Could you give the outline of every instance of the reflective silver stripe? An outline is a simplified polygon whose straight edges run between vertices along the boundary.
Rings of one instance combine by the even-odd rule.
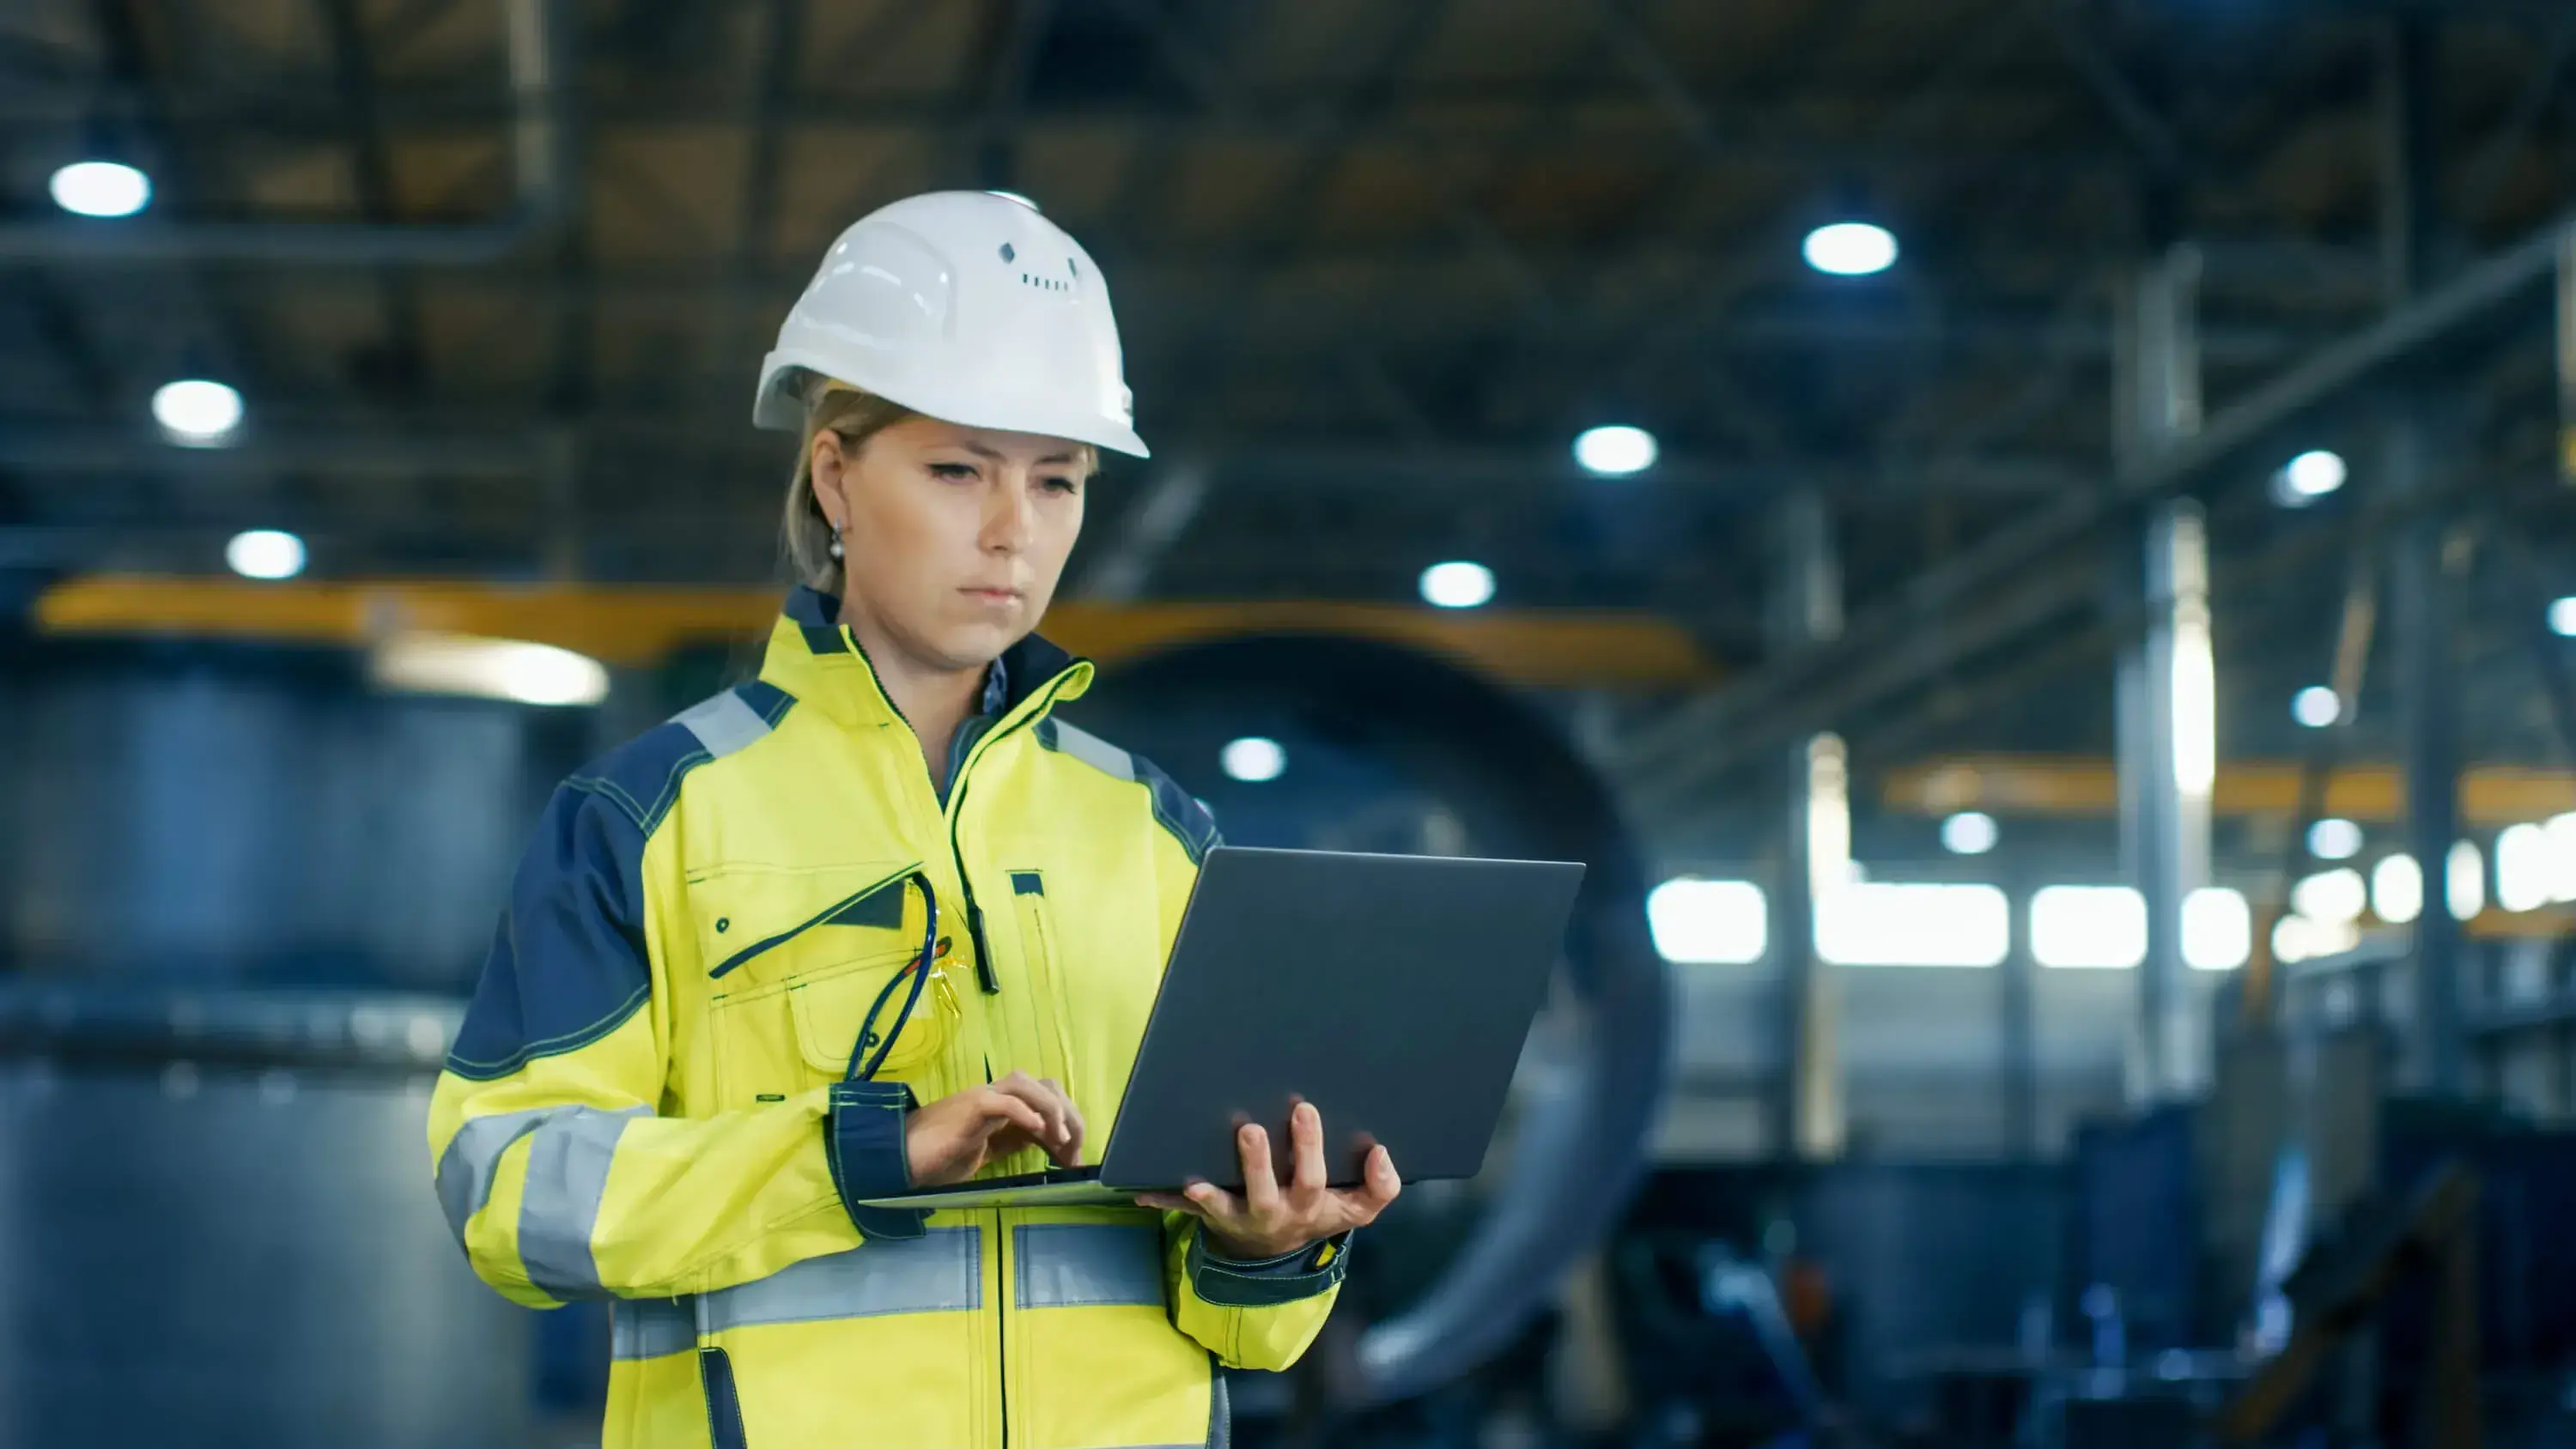
[[[576,1109],[569,1106],[552,1106],[479,1116],[463,1123],[440,1159],[436,1172],[436,1193],[451,1230],[462,1243],[469,1219],[487,1204],[500,1159],[511,1145],[550,1118]]]
[[[710,756],[720,759],[747,746],[771,732],[771,725],[733,690],[726,690],[675,716],[673,722],[681,724],[697,737]]]
[[[701,1295],[700,1324],[708,1333],[759,1325],[903,1314],[979,1309],[982,1281],[979,1230],[972,1228],[942,1228],[915,1239],[878,1239],[848,1251],[798,1262],[762,1280]]]
[[[697,1336],[694,1301],[686,1297],[678,1299],[617,1299],[611,1303],[612,1359],[641,1360],[694,1350]]]
[[[519,1257],[532,1283],[558,1299],[595,1296],[603,1292],[591,1246],[617,1142],[631,1118],[650,1114],[648,1108],[638,1106],[612,1111],[577,1107],[565,1109],[538,1125],[530,1151],[518,1236]]]
[[[1122,781],[1134,781],[1136,776],[1133,758],[1129,753],[1056,717],[1052,721],[1058,750]]]
[[[1159,1227],[1151,1224],[1024,1224],[1013,1228],[1015,1306],[1022,1309],[1120,1305],[1165,1306],[1162,1242]]]

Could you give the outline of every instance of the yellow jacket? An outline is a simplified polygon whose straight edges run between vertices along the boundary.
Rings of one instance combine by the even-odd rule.
[[[1327,1316],[1348,1260],[1338,1240],[1266,1264],[1229,1263],[1208,1253],[1187,1216],[1102,1208],[890,1212],[847,1204],[907,1187],[902,1111],[1016,1069],[1064,1082],[1091,1125],[1084,1154],[1099,1160],[1213,822],[1154,766],[1050,716],[1089,685],[1092,667],[1033,637],[1004,657],[980,718],[960,732],[945,801],[830,598],[799,589],[773,631],[760,679],[700,704],[565,781],[545,813],[430,1108],[428,1136],[440,1204],[478,1273],[511,1300],[541,1308],[584,1296],[615,1299],[605,1449],[843,1444],[929,1449],[1062,1449],[1225,1442],[1225,1398],[1211,1365],[1280,1369],[1297,1359]],[[928,983],[901,1034],[879,1041],[913,980]],[[906,976],[928,939],[939,970]],[[992,1171],[1035,1170],[1034,1149]]]

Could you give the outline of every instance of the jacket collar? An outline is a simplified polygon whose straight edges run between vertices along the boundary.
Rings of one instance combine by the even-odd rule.
[[[800,585],[789,592],[768,643],[760,678],[805,702],[814,703],[845,727],[860,728],[895,723],[900,717],[859,645],[839,624],[840,599]],[[1091,684],[1092,665],[1033,633],[1004,653],[988,675],[983,712],[1004,718],[1036,699],[1042,712],[1060,700],[1078,697]]]

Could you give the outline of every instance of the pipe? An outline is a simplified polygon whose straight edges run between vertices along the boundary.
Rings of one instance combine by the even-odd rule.
[[[140,220],[70,221],[0,225],[0,263],[93,264],[224,262],[366,266],[474,266],[497,260],[556,224],[570,208],[571,167],[563,109],[570,20],[563,0],[503,0],[513,112],[515,201],[503,215],[488,221],[453,225],[297,223],[191,223],[163,226]]]

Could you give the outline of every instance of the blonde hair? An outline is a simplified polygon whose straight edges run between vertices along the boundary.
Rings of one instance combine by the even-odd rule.
[[[786,497],[781,529],[781,552],[793,580],[828,594],[841,595],[845,581],[843,561],[832,556],[833,529],[815,494],[812,473],[813,443],[827,429],[838,437],[846,454],[854,457],[871,436],[916,415],[914,411],[883,398],[836,383],[818,380],[811,385],[800,443]]]

